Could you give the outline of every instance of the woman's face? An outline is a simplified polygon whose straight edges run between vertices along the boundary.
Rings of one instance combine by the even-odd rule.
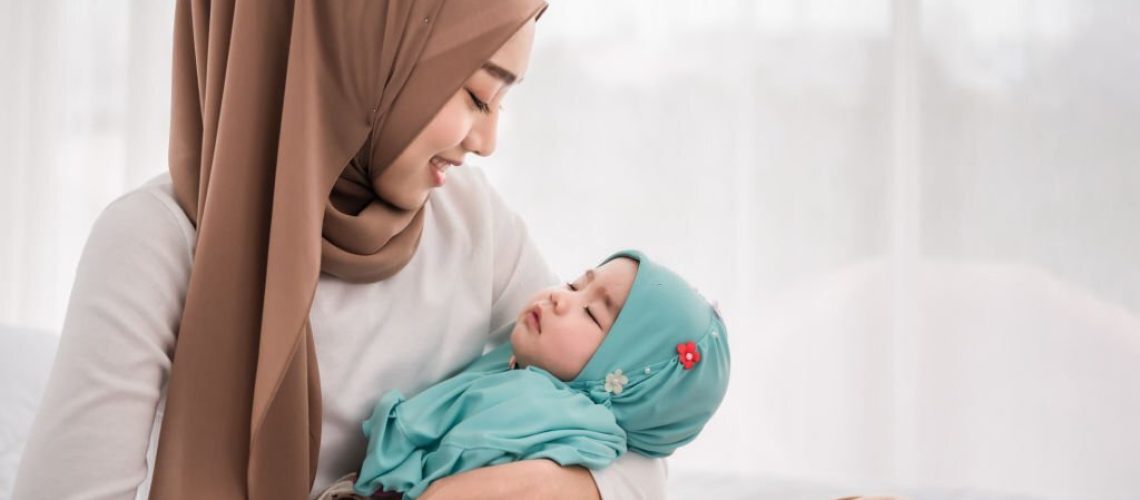
[[[437,163],[438,158],[462,164],[468,152],[487,157],[494,152],[500,105],[509,88],[523,79],[528,65],[534,38],[535,20],[531,19],[517,32],[477,71],[469,77],[411,143],[378,178],[376,194],[402,209],[413,210],[423,205],[431,189],[442,186],[452,165]]]
[[[537,365],[564,381],[573,380],[589,361],[612,327],[625,303],[639,266],[635,260],[619,256],[594,269],[588,270],[574,281],[562,286],[545,289],[534,296],[518,317],[510,339],[519,366]]]

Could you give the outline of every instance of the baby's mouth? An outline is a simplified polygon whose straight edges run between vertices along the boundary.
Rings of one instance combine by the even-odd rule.
[[[541,311],[538,306],[535,306],[530,309],[527,314],[529,318],[533,321],[532,329],[536,331],[537,333],[541,333],[541,325],[540,321],[541,317]]]

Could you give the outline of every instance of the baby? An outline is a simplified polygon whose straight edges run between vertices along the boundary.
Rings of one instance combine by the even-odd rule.
[[[359,473],[348,474],[318,498],[358,498],[400,491],[404,498],[418,498],[435,479],[484,466],[545,457],[560,464],[602,469],[628,449],[652,457],[664,457],[695,438],[721,402],[727,388],[730,360],[725,327],[718,313],[683,279],[634,249],[615,253],[571,283],[540,291],[509,327],[510,341],[483,355],[455,375],[406,400],[397,390],[383,394],[362,429],[370,442]]]

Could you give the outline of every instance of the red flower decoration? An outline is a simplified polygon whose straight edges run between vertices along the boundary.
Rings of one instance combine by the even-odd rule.
[[[694,342],[690,341],[689,342],[677,344],[678,357],[680,361],[684,366],[684,369],[688,370],[700,361],[701,357],[697,347]]]

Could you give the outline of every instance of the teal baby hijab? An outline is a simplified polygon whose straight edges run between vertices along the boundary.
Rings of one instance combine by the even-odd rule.
[[[579,374],[567,383],[538,366],[513,369],[509,364],[513,351],[508,341],[467,365],[461,372],[406,400],[397,390],[383,394],[363,428],[369,444],[354,490],[368,496],[380,490],[403,492],[404,498],[418,498],[435,479],[480,467],[522,460],[545,458],[564,465],[579,465],[593,469],[604,468],[628,449],[652,457],[664,457],[695,438],[724,399],[731,366],[725,326],[716,309],[681,277],[635,250],[624,250],[607,257],[602,263],[624,256],[639,262],[626,302],[604,340]],[[508,338],[514,322],[496,333]]]

